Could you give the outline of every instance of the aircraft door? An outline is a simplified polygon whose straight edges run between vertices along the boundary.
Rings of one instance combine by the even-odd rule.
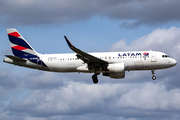
[[[156,62],[157,61],[156,54],[155,52],[151,52],[151,62]]]

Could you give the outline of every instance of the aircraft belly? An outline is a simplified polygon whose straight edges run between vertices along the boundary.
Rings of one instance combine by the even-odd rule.
[[[134,69],[137,70],[143,70],[144,68],[144,62],[142,61],[138,61],[134,63]]]
[[[158,68],[159,69],[162,67],[160,66],[156,63],[154,62],[152,63],[148,61],[136,61],[133,63],[128,63],[127,67],[128,65],[127,70],[151,70],[156,68],[157,69]]]
[[[142,61],[137,61],[133,62],[127,63],[127,70],[143,70],[144,68],[144,62]]]
[[[71,62],[67,62],[63,61],[65,62],[47,62],[47,65],[50,70],[54,72],[77,72],[77,67],[81,66],[80,65],[80,63]]]

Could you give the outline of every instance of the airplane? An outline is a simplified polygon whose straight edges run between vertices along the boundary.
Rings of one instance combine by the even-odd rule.
[[[93,73],[92,78],[94,84],[98,84],[98,78],[97,76],[101,74],[108,77],[116,79],[120,79],[125,78],[125,71],[146,70],[151,70],[152,74],[152,79],[155,80],[156,78],[155,74],[155,70],[164,69],[169,68],[174,66],[178,63],[175,59],[171,58],[166,54],[162,52],[155,51],[149,50],[151,51],[136,51],[114,52],[100,52],[88,53],[81,50],[75,47],[69,40],[65,35],[64,37],[70,49],[76,53],[58,54],[41,54],[35,51],[30,45],[20,34],[16,29],[10,27],[7,31],[12,51],[14,55],[4,55],[8,57],[3,60],[4,62],[16,65],[34,69],[53,72],[61,72],[63,73],[68,72],[89,73]]]

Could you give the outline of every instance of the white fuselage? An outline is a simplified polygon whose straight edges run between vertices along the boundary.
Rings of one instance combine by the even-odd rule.
[[[150,54],[147,56],[145,56],[143,55],[144,51],[132,51],[128,52],[106,52],[92,53],[88,53],[96,57],[106,61],[110,64],[117,63],[125,63],[126,67],[125,69],[126,71],[135,70],[150,70],[163,69],[168,68],[174,66],[176,62],[174,59],[167,57],[163,57],[161,56],[166,55],[165,53],[152,51],[145,51]],[[47,65],[50,70],[50,71],[57,72],[92,72],[87,69],[87,64],[82,61],[83,60],[77,59],[75,52],[74,54],[69,53],[71,54],[50,54],[40,55],[41,58],[43,62]],[[100,71],[98,72],[102,72],[104,71]]]
[[[108,68],[104,70],[100,68],[96,71],[94,70],[96,69],[89,69],[88,64],[81,60],[82,59],[77,59],[77,54],[73,53],[65,54],[39,54],[40,59],[41,59],[46,66],[41,65],[41,63],[36,63],[38,64],[28,61],[30,60],[23,61],[13,60],[9,58],[5,58],[4,61],[5,62],[17,65],[35,69],[48,71],[55,72],[77,72],[92,73],[97,72],[96,73],[96,74],[103,73],[103,76],[108,76],[112,78],[118,79],[126,77],[125,76],[125,71],[138,70],[151,70],[153,75],[153,80],[157,78],[154,75],[154,70],[160,69],[164,69],[175,66],[178,63],[172,58],[171,58],[164,53],[160,52],[152,51],[132,51],[128,52],[109,52],[89,53],[89,54],[94,56],[107,62],[108,62],[108,66],[105,66]],[[143,53],[148,53],[148,55],[143,55]]]
[[[125,63],[125,69],[126,71],[137,70],[150,70],[163,69],[171,67],[175,65],[177,63],[176,62],[173,58],[167,57],[163,57],[161,56],[166,55],[165,53],[152,51],[145,51],[146,52],[150,53],[148,54],[150,55],[146,56],[143,55],[144,51],[133,51],[129,51],[131,52],[104,52],[92,53],[88,53],[96,57],[108,62],[109,64],[120,63]],[[75,53],[71,53],[67,54],[41,54],[39,55],[42,61],[46,64],[49,69],[46,68],[40,65],[34,64],[36,63],[19,61],[12,60],[8,58],[4,59],[4,63],[5,62],[31,68],[49,71],[56,72],[92,72],[94,71],[89,71],[86,63],[79,59],[78,60]],[[100,72],[104,72],[102,71],[97,71]],[[140,54],[141,52],[141,56]]]

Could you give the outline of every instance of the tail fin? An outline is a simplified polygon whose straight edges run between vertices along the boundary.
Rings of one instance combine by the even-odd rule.
[[[12,28],[11,29],[7,29],[7,31],[10,42],[13,54],[18,57],[21,58],[37,57],[38,55],[37,53],[28,43],[20,34],[16,29]]]

